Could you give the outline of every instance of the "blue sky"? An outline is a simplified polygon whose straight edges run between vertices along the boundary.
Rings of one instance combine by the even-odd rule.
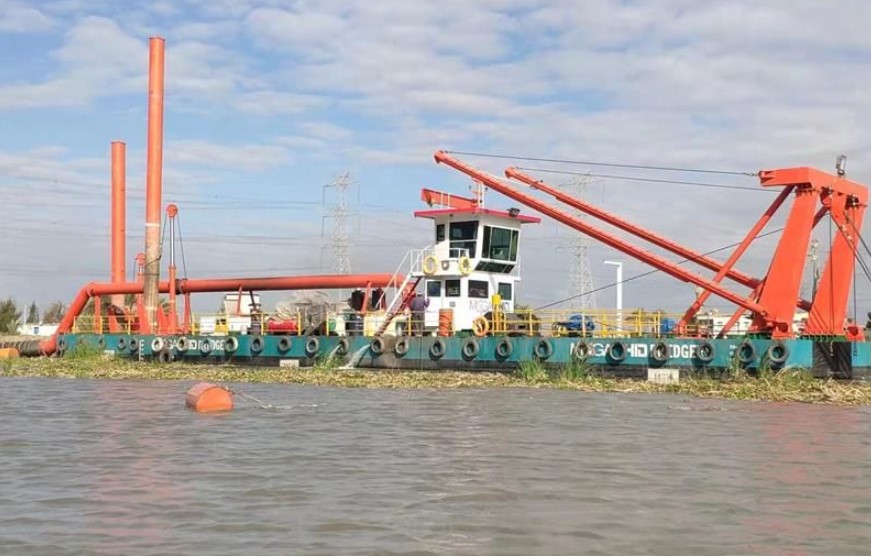
[[[167,38],[165,201],[180,204],[188,274],[198,276],[330,271],[329,238],[320,237],[328,207],[321,206],[322,186],[348,170],[360,188],[352,196],[355,271],[393,271],[407,249],[427,244],[430,223],[411,219],[421,185],[467,192],[469,180],[432,162],[432,153],[440,148],[562,158],[748,170],[801,164],[831,168],[837,153],[848,153],[850,175],[859,182],[868,178],[869,40],[863,26],[871,12],[864,2],[841,2],[837,8],[814,1],[733,2],[578,0],[319,1],[243,0],[148,2],[0,0],[0,188],[5,199],[0,293],[25,301],[68,300],[83,282],[108,276],[108,152],[112,139],[128,142],[130,255],[141,249],[148,36]],[[605,180],[590,184],[590,195],[605,206],[703,251],[737,241],[768,199],[765,195]],[[547,223],[530,230],[524,245],[525,285],[520,299],[536,304],[556,300],[566,291],[568,230]],[[692,288],[659,274],[626,286],[626,305],[679,308],[691,300]],[[646,268],[596,244],[591,249],[594,274],[601,285],[613,280],[613,271],[600,261],[622,257],[628,277]],[[773,245],[769,240],[751,253],[742,269],[763,274]],[[497,174],[513,161],[474,158],[474,163]],[[489,204],[508,207],[508,202],[491,193]],[[602,293],[599,305],[611,306],[612,291]]]

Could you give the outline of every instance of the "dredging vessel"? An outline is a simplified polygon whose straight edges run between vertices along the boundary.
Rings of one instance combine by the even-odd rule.
[[[435,152],[435,161],[469,176],[475,183],[697,288],[701,293],[684,313],[520,310],[515,304],[520,276],[522,227],[540,222],[540,218],[514,207],[503,210],[485,207],[483,193],[469,198],[423,188],[421,196],[428,207],[413,214],[433,222],[433,244],[407,253],[396,271],[383,273],[249,278],[179,279],[176,274],[174,221],[179,208],[161,206],[163,95],[163,39],[152,39],[149,81],[149,117],[145,248],[138,261],[140,280],[125,282],[124,144],[112,143],[112,281],[84,285],[51,339],[11,344],[25,355],[62,355],[86,343],[120,356],[168,361],[227,362],[274,365],[311,363],[332,356],[358,367],[377,368],[510,370],[525,361],[538,361],[547,366],[582,364],[606,375],[646,376],[651,369],[714,373],[739,366],[748,369],[802,367],[821,377],[864,378],[871,376],[871,353],[862,328],[848,319],[848,305],[862,241],[861,230],[868,199],[868,188],[847,179],[842,171],[832,174],[806,167],[767,170],[758,173],[761,188],[779,188],[780,192],[724,262],[645,229],[512,167],[502,178],[483,172],[445,151]],[[756,278],[737,269],[736,264],[776,213],[791,200],[789,211],[766,275]],[[817,289],[810,300],[799,296],[813,228],[827,217],[836,229]],[[353,291],[347,303],[302,304],[285,311],[264,313],[258,299],[259,292],[326,289]],[[197,320],[191,312],[191,295],[209,292],[227,293],[222,314]],[[675,262],[638,246],[560,208],[558,202],[681,258]],[[712,294],[737,306],[733,315],[715,325],[699,311]],[[170,232],[168,279],[160,282],[160,216],[165,209]],[[711,273],[710,278],[686,268],[689,262]],[[524,190],[530,188],[553,198],[548,203]],[[179,296],[185,305],[181,315],[176,308]],[[92,315],[80,314],[90,305]],[[744,318],[746,326],[734,328]]]

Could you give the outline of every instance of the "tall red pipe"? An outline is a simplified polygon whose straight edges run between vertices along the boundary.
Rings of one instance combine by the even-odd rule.
[[[126,146],[124,142],[115,141],[111,143],[111,212],[110,279],[112,283],[123,283],[126,279]],[[123,297],[113,296],[112,303],[118,306],[123,305]]]
[[[168,329],[169,334],[175,334],[178,329],[178,322],[176,296],[176,277],[175,250],[175,219],[178,213],[178,207],[174,204],[168,204],[166,211],[170,228],[170,261],[168,269],[169,290],[168,315],[169,318]]]
[[[143,291],[145,318],[142,323],[144,333],[150,333],[156,325],[158,302],[158,286],[160,274],[160,229],[162,186],[163,113],[164,85],[164,52],[165,42],[163,38],[154,37],[149,40],[149,80],[146,189],[145,259],[144,279],[145,287]]]

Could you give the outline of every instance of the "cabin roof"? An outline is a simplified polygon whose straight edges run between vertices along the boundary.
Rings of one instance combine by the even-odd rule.
[[[487,215],[501,217],[518,221],[522,224],[533,223],[540,223],[541,219],[538,217],[520,214],[513,216],[506,211],[482,208],[475,207],[475,208],[462,209],[452,208],[423,210],[414,212],[414,216],[420,218],[429,218],[433,219],[436,217],[446,215],[461,215],[465,214],[472,215]]]

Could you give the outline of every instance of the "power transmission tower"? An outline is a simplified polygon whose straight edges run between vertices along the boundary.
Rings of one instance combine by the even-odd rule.
[[[333,220],[332,244],[334,257],[332,269],[335,274],[350,274],[350,238],[348,230],[348,216],[349,216],[347,195],[348,189],[353,183],[349,173],[346,172],[337,176],[331,183],[324,186],[324,200],[325,202],[327,189],[335,189],[335,201],[330,211],[330,216]]]
[[[594,288],[593,277],[588,254],[590,243],[589,237],[580,233],[575,233],[572,237],[569,248],[571,253],[571,266],[569,276],[569,289],[568,294],[572,299],[570,303],[572,307],[584,310],[593,310],[597,308],[596,297],[593,292]],[[589,176],[578,175],[561,187],[571,195],[582,200],[586,198],[587,187],[590,182]],[[586,215],[580,211],[574,210],[574,215],[579,218],[585,219]]]

